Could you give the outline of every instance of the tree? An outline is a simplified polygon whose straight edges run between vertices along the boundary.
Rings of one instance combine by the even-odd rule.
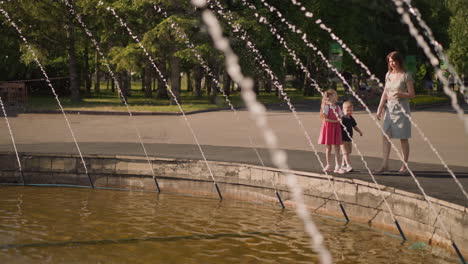
[[[450,39],[450,44],[448,53],[451,62],[459,73],[463,73],[466,77],[468,74],[468,8],[465,1],[461,0],[449,0],[449,7],[453,14],[450,19],[450,26],[448,31]]]

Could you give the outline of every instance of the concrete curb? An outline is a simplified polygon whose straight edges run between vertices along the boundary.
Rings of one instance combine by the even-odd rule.
[[[122,111],[100,111],[78,110],[63,110],[67,114],[102,115],[117,115],[121,116],[128,115],[128,112]],[[170,116],[178,116],[183,115],[179,112],[152,112],[132,111],[132,115],[137,116],[163,116],[161,115]],[[423,104],[414,106],[410,106],[412,110],[422,110],[434,107],[449,106],[450,102],[445,102],[436,103],[428,104]],[[208,109],[202,110],[190,111],[185,112],[186,115],[191,115],[201,113],[213,112],[222,111],[228,111],[232,109],[228,107],[224,107],[222,108],[218,108]],[[60,110],[26,110],[17,113],[49,114],[60,114],[63,112]],[[277,106],[282,104],[266,104],[265,107],[269,110],[273,107]],[[360,105],[355,105],[356,111],[365,111],[365,109]],[[376,111],[377,106],[370,105],[369,107],[372,111]],[[235,107],[236,110],[241,110],[246,108],[243,106],[241,107]],[[297,102],[298,105],[305,102]]]
[[[122,116],[129,115],[128,112],[120,111],[99,111],[77,110],[63,110],[67,114],[99,115],[117,115]],[[132,115],[137,116],[165,115],[170,116],[180,116],[183,114],[179,112],[137,112],[131,111]],[[62,114],[62,110],[27,110],[22,113],[46,114]],[[223,111],[230,110],[230,108],[216,108],[212,109],[207,109],[203,110],[189,111],[185,112],[186,115],[190,115],[200,113],[210,112]]]

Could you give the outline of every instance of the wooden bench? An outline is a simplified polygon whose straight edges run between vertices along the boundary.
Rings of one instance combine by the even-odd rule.
[[[5,106],[9,106],[22,107],[26,106],[27,100],[27,88],[25,82],[0,82],[0,95]]]

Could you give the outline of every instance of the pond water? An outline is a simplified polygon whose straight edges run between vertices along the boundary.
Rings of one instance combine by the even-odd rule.
[[[214,199],[167,194],[157,194],[149,192],[108,190],[99,189],[51,187],[4,187],[0,188],[0,263],[317,263],[318,258],[311,250],[301,222],[292,210],[282,210],[276,206],[225,200],[221,202]],[[416,241],[402,243],[401,239],[390,236],[366,226],[318,216],[313,217],[325,237],[326,245],[333,255],[335,263],[457,263],[459,259],[449,253]]]

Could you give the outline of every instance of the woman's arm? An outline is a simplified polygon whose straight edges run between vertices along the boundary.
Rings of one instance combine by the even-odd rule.
[[[380,120],[382,116],[383,112],[383,109],[387,100],[387,94],[385,90],[384,88],[384,90],[381,97],[377,112],[377,119]]]
[[[408,80],[406,83],[407,88],[407,92],[399,92],[394,95],[394,97],[399,98],[406,98],[411,99],[415,97],[415,92],[413,82],[412,80]]]

